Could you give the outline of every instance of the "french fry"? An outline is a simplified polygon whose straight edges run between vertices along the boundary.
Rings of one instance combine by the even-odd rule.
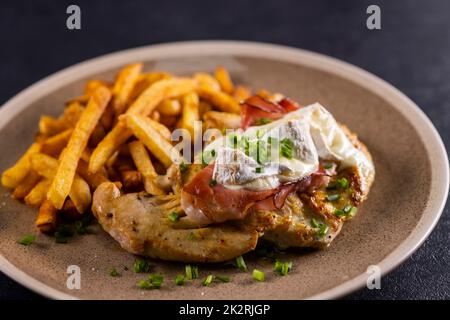
[[[94,191],[101,183],[106,182],[110,182],[110,180],[103,173],[99,171],[93,174],[88,171],[88,163],[81,159],[78,164],[77,171],[77,172],[89,185],[92,191]]]
[[[79,103],[75,102],[70,104],[65,108],[65,109],[62,116],[62,120],[69,124],[70,127],[74,127],[78,121],[85,108]]]
[[[199,112],[200,118],[203,118],[203,115],[207,112],[212,110],[212,106],[209,102],[202,100],[199,103]]]
[[[85,161],[87,163],[89,162],[92,152],[92,150],[90,148],[86,147],[83,151],[81,157],[81,159]]]
[[[94,147],[97,146],[100,141],[104,138],[106,134],[105,130],[103,126],[100,122],[98,122],[91,134],[89,140],[88,139],[88,144],[90,147]]]
[[[195,80],[184,78],[161,80],[155,83],[145,90],[129,108],[125,114],[141,114],[146,116],[150,114],[162,100],[182,95],[194,90],[197,84]],[[118,123],[97,146],[92,155],[89,164],[89,171],[93,173],[97,172],[118,148],[122,145],[132,136],[132,132],[125,126],[120,123]]]
[[[223,67],[217,67],[215,71],[215,77],[219,83],[220,87],[225,93],[232,94],[234,90],[234,86],[229,74],[227,70]]]
[[[17,200],[22,200],[25,196],[29,194],[29,193],[39,181],[41,178],[34,170],[30,170],[28,174],[23,180],[14,190],[12,197]]]
[[[25,196],[24,200],[27,205],[33,207],[39,207],[46,197],[47,192],[49,187],[51,184],[51,180],[47,179],[43,179],[34,186],[27,196]]]
[[[55,157],[61,153],[61,152],[67,144],[69,140],[73,130],[74,129],[70,128],[64,131],[53,136],[47,139],[42,143],[41,152]]]
[[[79,160],[91,134],[98,122],[111,97],[110,91],[105,87],[98,87],[92,95],[87,106],[76,125],[65,150],[61,153],[60,162],[56,175],[48,192],[48,198],[57,209],[61,209],[67,196],[71,192],[72,183],[81,186],[78,178],[76,183],[74,177]],[[76,206],[77,204],[76,200],[72,198]],[[78,190],[74,190],[76,193]]]
[[[79,213],[83,213],[89,206],[91,202],[91,197],[90,188],[87,182],[81,178],[78,174],[75,174],[73,178],[73,182],[70,189],[69,196],[74,203]],[[44,177],[51,182],[56,179],[56,174],[59,167],[58,160],[47,155],[40,153],[36,153],[31,156],[31,165],[34,171]]]
[[[145,118],[145,120],[148,125],[153,127],[162,137],[168,141],[171,141],[171,131],[164,125],[154,120],[149,118]]]
[[[176,116],[167,116],[161,115],[159,122],[165,126],[168,127],[173,127],[177,123],[178,117]]]
[[[239,103],[245,100],[252,95],[250,89],[244,86],[239,86],[241,85],[237,86],[236,87],[233,93],[233,98]]]
[[[194,80],[195,78],[198,82],[200,86],[204,86],[210,88],[211,90],[220,91],[221,89],[221,87],[219,83],[216,78],[207,73],[199,72],[194,75]]]
[[[39,152],[41,147],[38,143],[33,143],[21,158],[11,167],[3,172],[2,177],[2,185],[7,188],[14,188],[18,186],[22,180],[26,177],[29,172],[31,167],[30,162],[30,156],[35,153]]]
[[[134,162],[138,170],[142,175],[145,189],[149,194],[154,195],[161,195],[165,194],[164,190],[160,189],[155,183],[154,181],[157,176],[157,174],[153,166],[150,158],[145,148],[144,144],[140,141],[132,141],[129,145],[130,152]]]
[[[109,88],[111,87],[110,83],[109,83],[105,81],[96,79],[91,79],[93,80],[90,80],[86,83],[84,93],[90,96],[94,93],[96,89],[102,86]]]
[[[36,227],[43,233],[49,233],[54,231],[56,227],[57,217],[57,209],[53,205],[48,199],[44,199],[40,206],[38,214],[35,223]]]
[[[158,105],[157,109],[160,114],[168,116],[176,116],[180,114],[182,109],[181,105],[179,101],[175,99],[167,99],[163,101]]]
[[[211,89],[210,87],[203,85],[198,85],[197,92],[201,98],[208,101],[216,107],[221,111],[239,114],[240,112],[240,107],[236,101],[229,95],[223,92]]]
[[[155,110],[150,114],[150,118],[155,121],[158,122],[159,122],[160,118],[161,118],[161,114],[156,110]]]
[[[166,72],[152,72],[148,73],[144,73],[140,74],[137,82],[134,87],[130,96],[130,101],[134,101],[138,96],[150,86],[154,83],[161,80],[173,78],[171,77],[173,76]]]
[[[220,130],[225,129],[237,129],[240,127],[241,117],[236,114],[223,112],[213,111],[209,111],[205,113],[203,118],[206,124],[206,128],[216,128]]]
[[[191,92],[183,97],[183,109],[181,121],[181,127],[189,131],[192,139],[194,138],[194,122],[200,120],[199,111],[199,100],[198,96],[195,92]]]
[[[182,158],[178,151],[173,147],[171,143],[166,140],[150,125],[149,125],[146,117],[138,115],[128,114],[130,115],[126,115],[126,123],[128,127],[138,139],[142,141],[146,147],[150,150],[155,157],[159,160],[168,168],[173,162],[181,163]]]
[[[68,128],[69,128],[69,123],[64,120],[65,119],[52,117],[50,116],[44,115],[40,117],[39,126],[39,132],[47,136],[51,136],[59,133],[62,132]]]
[[[130,96],[135,85],[139,78],[140,73],[142,69],[142,63],[134,63],[136,64],[131,64],[125,67],[118,73],[114,86],[112,90],[112,105],[115,110],[116,115],[122,114],[126,109],[128,105]]]

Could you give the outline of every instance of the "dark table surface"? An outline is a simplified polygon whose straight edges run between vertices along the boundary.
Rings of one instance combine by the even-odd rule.
[[[277,43],[317,51],[349,62],[372,72],[398,88],[418,104],[438,129],[448,150],[450,142],[450,1],[369,1],[354,0],[332,1],[219,1],[170,1],[48,1],[1,1],[0,6],[0,104],[36,81],[54,72],[83,60],[126,48],[165,42],[191,40],[216,39],[244,40]],[[430,236],[417,252],[393,272],[383,278],[381,291],[364,289],[349,295],[346,299],[435,299],[450,298],[450,209],[448,203],[440,221]],[[37,295],[0,273],[0,299],[39,299]],[[77,4],[81,7],[82,30],[70,31],[66,28],[66,7],[71,4]],[[371,31],[366,28],[366,8],[373,2],[381,7],[381,30]]]

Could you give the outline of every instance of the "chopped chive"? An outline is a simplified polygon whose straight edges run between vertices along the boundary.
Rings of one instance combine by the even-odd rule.
[[[329,227],[325,224],[320,224],[319,226],[319,230],[318,235],[322,237],[326,235],[329,229]]]
[[[217,181],[215,179],[211,179],[209,183],[210,188],[211,187],[215,187],[217,185]]]
[[[32,244],[35,240],[35,235],[25,235],[22,239],[18,241],[18,243],[23,245],[28,246]]]
[[[217,279],[222,282],[226,283],[230,282],[230,277],[228,276],[222,275],[218,275],[220,276],[216,276],[216,280]]]
[[[159,289],[161,286],[164,280],[163,276],[162,275],[152,274],[148,276],[148,279],[152,287],[152,288]]]
[[[247,267],[243,257],[241,256],[240,256],[236,258],[236,262],[238,269],[244,272],[248,271],[247,270]]]
[[[347,189],[349,186],[349,181],[344,177],[340,179],[337,179],[337,182],[339,186],[343,189]]]
[[[352,207],[349,212],[348,215],[352,217],[353,217],[355,216],[357,212],[357,208],[356,207]]]
[[[183,161],[179,166],[180,171],[182,174],[188,171],[189,168],[189,164],[185,164]]]
[[[109,270],[109,275],[112,277],[117,277],[121,276],[119,272],[115,269],[117,268],[114,268],[114,267]]]
[[[180,218],[179,214],[177,212],[173,212],[168,215],[168,219],[172,222],[177,222]]]
[[[346,205],[343,209],[343,210],[347,215],[349,213],[352,208],[352,206],[350,205]]]
[[[198,267],[196,266],[186,265],[185,268],[186,279],[188,280],[192,280],[198,278]]]
[[[264,172],[264,168],[262,167],[257,167],[256,169],[255,167],[255,172],[258,173],[263,173]]]
[[[331,163],[326,163],[323,165],[324,169],[331,169],[333,166],[333,164]]]
[[[261,282],[265,281],[265,276],[264,272],[257,269],[254,269],[252,273],[252,276],[254,280]]]
[[[318,228],[319,226],[319,225],[316,219],[312,218],[311,219],[311,226],[314,228]]]
[[[274,268],[275,271],[279,274],[283,276],[287,275],[289,273],[292,268],[293,263],[291,262],[285,262],[283,263],[277,260],[275,263]]]
[[[137,285],[140,289],[147,290],[151,289],[151,285],[149,281],[145,280],[140,280]]]
[[[268,118],[262,117],[263,118],[259,118],[256,122],[257,125],[262,125],[267,124],[271,122],[272,122],[272,120]]]
[[[185,279],[186,279],[184,275],[179,274],[179,275],[176,276],[175,280],[175,284],[178,286],[183,286],[185,283]]]
[[[340,196],[339,194],[328,194],[330,195],[326,195],[328,196],[326,197],[328,201],[334,201],[339,200]]]
[[[344,210],[336,209],[335,209],[334,213],[337,217],[341,217],[347,215],[347,214]]]
[[[213,275],[208,275],[205,279],[202,284],[204,285],[202,286],[209,286],[213,280],[214,276],[213,278]]]
[[[150,265],[148,261],[140,259],[138,259],[134,262],[133,269],[135,273],[146,273],[150,271]]]
[[[293,148],[294,144],[293,144],[292,140],[288,139],[289,138],[285,138],[280,141],[280,154],[286,158],[288,159],[292,159],[293,155]]]

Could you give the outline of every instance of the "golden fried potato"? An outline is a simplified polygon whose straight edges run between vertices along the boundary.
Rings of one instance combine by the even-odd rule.
[[[15,188],[13,193],[12,196],[14,199],[21,200],[27,195],[29,194],[29,193],[39,181],[41,178],[34,170],[30,170],[28,174],[19,185]]]
[[[200,119],[199,110],[199,97],[195,92],[191,92],[183,97],[183,111],[181,121],[180,123],[182,128],[188,130],[191,136],[191,139],[194,139],[194,123]]]
[[[204,114],[203,119],[204,119],[206,128],[216,128],[220,130],[225,129],[238,129],[240,126],[241,119],[240,115],[230,113],[214,111],[209,111]]]
[[[236,101],[236,102],[240,103],[242,102],[251,96],[252,94],[250,89],[244,86],[238,85],[240,86],[236,86],[236,87],[232,95],[233,95],[233,97]]]
[[[194,90],[197,84],[196,80],[185,78],[176,78],[174,79],[160,80],[152,85],[147,89],[134,101],[125,114],[141,114],[147,116],[154,110],[161,101],[183,95]],[[92,155],[89,164],[89,171],[93,173],[97,172],[106,162],[112,155],[122,145],[131,137],[132,133],[127,127],[119,123],[118,123],[97,146]]]
[[[227,70],[223,67],[218,67],[216,68],[215,73],[215,77],[217,80],[220,86],[221,90],[228,94],[232,94],[234,90],[234,86],[229,74]]]
[[[61,154],[59,166],[48,193],[48,198],[57,209],[61,209],[67,196],[69,195],[73,182],[75,185],[74,178],[78,163],[83,151],[86,147],[91,134],[98,122],[111,97],[111,91],[105,87],[98,87],[92,95],[86,108],[76,125],[65,150]],[[72,198],[76,206],[76,200]]]
[[[239,114],[240,112],[240,107],[238,103],[229,95],[223,92],[211,89],[210,87],[203,85],[198,85],[197,92],[200,97],[201,98],[209,102],[214,106],[221,111]]]
[[[43,233],[49,233],[54,231],[56,227],[57,217],[57,209],[53,205],[50,200],[44,199],[40,206],[38,214],[35,223],[36,227]]]
[[[69,140],[73,130],[72,128],[69,128],[47,139],[42,143],[41,152],[55,157],[58,156],[65,147],[67,144]]]
[[[159,104],[157,108],[158,112],[162,115],[169,116],[176,116],[180,114],[181,112],[181,105],[179,101],[175,99],[167,99],[165,100],[164,100]]]
[[[155,157],[159,160],[168,168],[173,162],[181,163],[181,156],[178,151],[173,147],[171,143],[166,140],[160,135],[158,131],[153,128],[148,122],[149,118],[139,115],[127,114],[125,119],[127,126],[139,140],[143,142],[146,147],[150,150]]]
[[[155,178],[158,176],[153,166],[150,158],[147,152],[143,143],[137,140],[129,143],[129,149],[135,165],[140,173],[142,174],[144,185],[145,190],[150,194],[155,195],[161,195],[165,194],[164,190],[160,189],[155,183]]]
[[[51,180],[47,179],[43,179],[39,182],[38,182],[24,199],[25,203],[29,206],[34,207],[39,207],[46,197],[48,189],[51,184]]]
[[[115,110],[116,115],[122,114],[126,109],[129,104],[129,99],[132,93],[134,87],[139,78],[143,65],[142,63],[134,63],[136,64],[131,64],[123,68],[118,74],[112,90],[112,105]]]
[[[78,174],[75,174],[73,180],[69,194],[70,199],[73,201],[79,213],[83,213],[88,209],[91,202],[91,196],[90,189],[88,183],[81,178]],[[32,155],[30,159],[33,170],[51,182],[55,179],[55,175],[59,167],[58,160],[47,155],[41,153],[37,153]],[[45,192],[47,193],[48,187]]]
[[[210,88],[211,90],[220,91],[221,89],[220,85],[216,78],[207,73],[203,73],[202,72],[194,74],[194,79],[198,81],[199,85]]]
[[[21,182],[28,174],[31,168],[30,161],[30,157],[31,155],[40,151],[41,147],[38,143],[33,143],[21,158],[11,167],[3,172],[2,177],[2,185],[7,188],[14,188],[18,186]]]

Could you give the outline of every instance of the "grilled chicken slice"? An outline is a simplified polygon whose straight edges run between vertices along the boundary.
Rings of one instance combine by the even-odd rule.
[[[156,197],[150,196],[144,193],[134,193],[121,195],[119,189],[112,183],[107,182],[100,185],[94,193],[92,211],[102,226],[123,248],[132,253],[160,259],[187,262],[220,262],[232,259],[254,249],[258,239],[258,232],[253,229],[225,224],[192,229],[182,229],[173,227],[180,222],[171,222],[167,216],[174,211],[179,211],[179,197],[175,195]]]

